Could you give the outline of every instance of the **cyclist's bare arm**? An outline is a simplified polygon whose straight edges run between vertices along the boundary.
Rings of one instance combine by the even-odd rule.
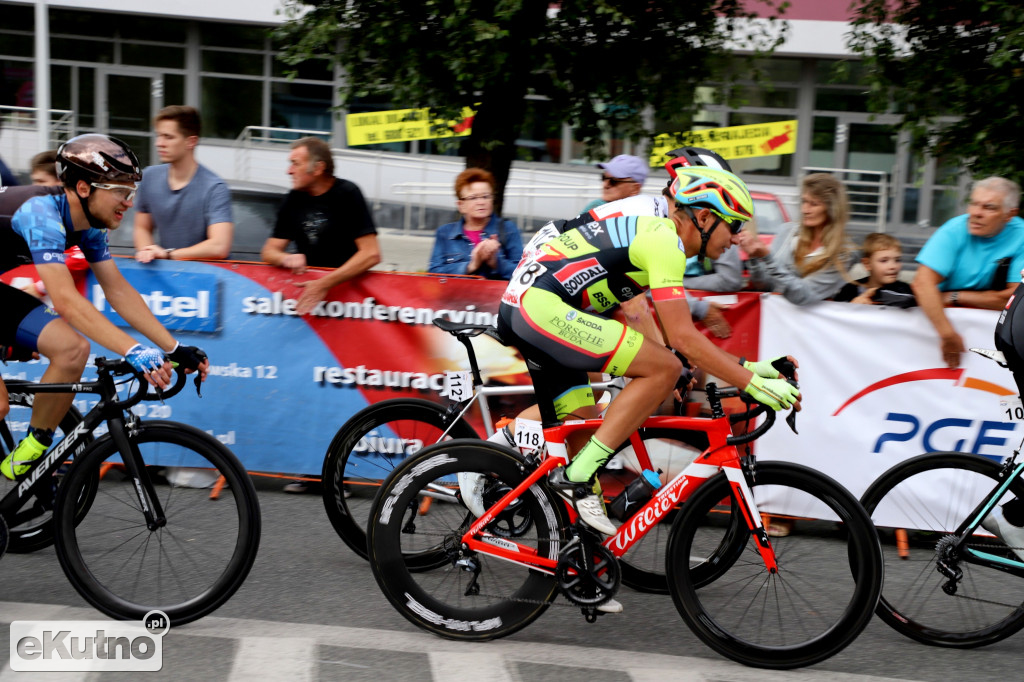
[[[154,226],[151,214],[136,211],[134,221],[133,240],[136,251],[141,251],[147,247],[153,246],[155,242],[153,235]]]
[[[684,298],[655,302],[655,307],[670,346],[684,355],[692,364],[732,385],[742,388],[746,387],[753,374],[741,366],[737,357],[721,349],[696,329],[692,321],[689,306]]]
[[[123,357],[138,342],[105,317],[86,299],[79,293],[69,270],[62,264],[37,265],[37,271],[54,303],[54,308],[61,317],[76,330],[91,340]],[[124,279],[111,260],[92,264],[93,271],[108,301],[127,322],[166,352],[174,348],[175,340],[154,317],[139,294]],[[172,374],[170,363],[166,362],[151,378],[160,386],[169,385]]]

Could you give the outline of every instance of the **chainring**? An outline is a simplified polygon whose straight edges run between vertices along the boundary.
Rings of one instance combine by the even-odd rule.
[[[603,545],[580,542],[575,542],[561,552],[555,573],[559,587],[568,600],[579,606],[598,606],[610,600],[618,590],[621,582],[621,571],[617,558]],[[587,569],[585,560],[585,545],[589,545],[592,569]]]

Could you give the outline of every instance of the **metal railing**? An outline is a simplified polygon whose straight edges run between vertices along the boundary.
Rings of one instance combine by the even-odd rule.
[[[30,158],[35,154],[44,150],[38,149],[38,108],[0,105],[0,118],[3,124],[3,133],[0,138],[3,143],[3,150],[13,158]],[[77,127],[75,112],[68,110],[49,109],[49,149],[54,149],[73,135]]]
[[[823,172],[835,175],[846,188],[850,206],[850,222],[873,225],[874,231],[886,232],[889,191],[888,176],[887,172],[835,168],[803,167],[804,174]]]

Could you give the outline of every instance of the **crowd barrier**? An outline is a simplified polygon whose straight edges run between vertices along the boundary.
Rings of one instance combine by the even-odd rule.
[[[294,283],[323,275],[315,271],[299,276],[263,264],[160,261],[144,265],[119,258],[120,271],[145,297],[151,309],[182,343],[203,346],[211,357],[211,371],[200,398],[190,388],[165,404],[154,402],[137,407],[147,416],[187,422],[214,434],[234,451],[250,471],[318,475],[327,446],[337,429],[353,414],[368,404],[392,397],[409,396],[437,400],[447,370],[468,369],[464,348],[452,337],[430,324],[437,315],[454,321],[493,324],[504,283],[478,279],[395,273],[373,273],[336,287],[312,315],[298,317],[293,308],[301,290]],[[1018,427],[1000,412],[999,397],[1016,394],[1010,374],[989,360],[967,353],[961,370],[950,371],[942,366],[935,332],[922,312],[827,302],[801,309],[776,296],[745,292],[714,298],[730,305],[726,315],[734,330],[731,338],[714,341],[737,355],[752,358],[791,354],[799,360],[804,403],[796,436],[780,423],[758,442],[759,457],[801,462],[826,472],[859,495],[876,476],[900,460],[930,450],[964,450],[1001,458],[1013,448]],[[481,366],[491,382],[518,384],[530,381],[516,352],[483,335],[475,340]],[[947,312],[969,345],[991,348],[996,312],[953,308]],[[80,275],[83,294],[115,323],[122,324],[88,271]],[[8,364],[3,375],[38,380],[44,366],[37,362]],[[4,274],[3,281],[33,273],[21,269]],[[495,407],[513,416],[523,403]],[[15,409],[11,421],[28,421],[24,410]],[[88,409],[89,397],[79,396],[79,408]],[[94,346],[97,355],[112,353]]]

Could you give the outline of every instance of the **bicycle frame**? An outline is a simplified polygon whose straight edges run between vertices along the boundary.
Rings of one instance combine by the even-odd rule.
[[[49,488],[52,484],[51,477],[69,456],[79,457],[89,445],[87,438],[101,423],[107,423],[109,434],[118,448],[137,495],[148,525],[151,530],[166,524],[165,516],[138,448],[129,438],[130,423],[123,417],[126,410],[146,398],[146,381],[135,377],[141,383],[139,390],[124,400],[117,400],[117,386],[111,373],[121,364],[97,358],[99,376],[96,381],[68,383],[41,383],[19,380],[6,381],[12,404],[32,405],[34,395],[55,393],[96,394],[101,398],[76,427],[39,459],[32,463],[28,471],[17,481],[17,485],[0,501],[0,514],[11,528],[21,524],[18,511],[32,495],[42,500],[53,497]],[[163,397],[168,398],[179,392],[184,385],[184,373],[179,372],[176,385],[163,393]],[[31,509],[23,513],[31,519]]]
[[[958,538],[956,546],[960,553],[959,558],[965,562],[996,568],[1024,578],[1024,561],[1006,558],[972,548],[967,543],[975,531],[980,528],[983,520],[1007,492],[1011,484],[1024,473],[1024,462],[1013,465],[1015,457],[1006,463],[1005,471],[1010,472],[1001,483],[997,484],[976,508],[967,516],[965,521],[956,529],[955,534]],[[939,572],[952,579],[959,578],[952,569],[943,570],[944,565],[940,557],[939,562]]]
[[[750,533],[754,535],[767,572],[777,572],[775,555],[743,473],[741,456],[734,443],[729,442],[732,432],[728,416],[708,418],[669,416],[652,416],[640,428],[705,432],[710,444],[696,459],[670,481],[657,490],[650,500],[621,526],[616,534],[601,543],[619,559],[675,507],[686,500],[702,484],[720,471],[725,471]],[[565,443],[570,434],[583,429],[594,429],[602,423],[600,419],[567,422],[544,430],[547,452],[540,464],[526,479],[505,495],[473,523],[460,540],[467,549],[531,567],[548,574],[554,574],[558,562],[538,555],[533,548],[523,546],[506,537],[497,538],[484,530],[506,507],[557,467],[569,463]],[[630,439],[641,461],[648,456],[644,444],[637,433]]]

